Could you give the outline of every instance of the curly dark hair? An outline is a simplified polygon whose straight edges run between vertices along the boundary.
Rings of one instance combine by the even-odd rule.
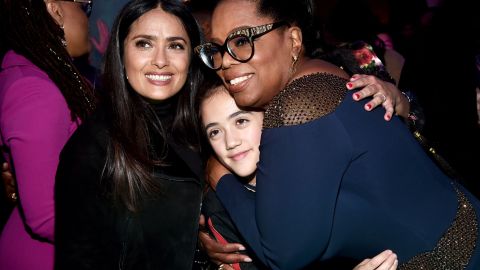
[[[95,108],[96,97],[91,86],[81,75],[74,65],[70,56],[61,41],[64,39],[64,33],[62,29],[54,20],[50,15],[43,0],[2,0],[2,33],[5,43],[1,45],[3,53],[8,49],[14,50],[15,52],[24,56],[41,69],[48,74],[49,78],[56,84],[64,97],[71,112],[72,120],[80,119],[84,120]]]

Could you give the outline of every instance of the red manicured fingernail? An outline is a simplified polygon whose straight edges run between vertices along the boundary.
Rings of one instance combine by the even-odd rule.
[[[353,85],[352,83],[347,83],[347,88],[350,89],[354,86]]]
[[[360,98],[360,95],[356,93],[355,95],[354,93],[354,99],[357,100]]]
[[[392,118],[390,117],[392,116],[388,115],[386,116],[387,120],[390,120]]]
[[[372,106],[371,104],[367,104],[366,106],[368,111],[369,110],[373,107]]]

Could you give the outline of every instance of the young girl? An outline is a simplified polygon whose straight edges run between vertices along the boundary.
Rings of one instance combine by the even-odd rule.
[[[219,162],[242,179],[245,190],[251,192],[251,196],[255,196],[255,186],[256,182],[255,173],[260,154],[259,149],[263,120],[263,111],[241,110],[223,85],[217,85],[204,90],[200,95],[200,116],[205,136]],[[206,218],[207,225],[211,233],[220,243],[245,243],[226,211],[216,196],[214,191],[210,189],[204,199],[202,211]],[[388,250],[371,259],[366,259],[353,269],[359,270],[378,269],[392,270],[396,269],[398,262],[395,254]],[[253,262],[244,262],[232,264],[233,269],[265,269],[266,267],[249,250],[245,253],[253,258]],[[321,265],[311,265],[314,270]],[[220,265],[226,269],[227,265]]]
[[[398,255],[399,267],[406,269],[478,269],[480,264],[479,227],[480,202],[461,186],[441,171],[429,158],[397,116],[389,122],[379,121],[380,109],[366,115],[345,88],[356,88],[357,81],[349,81],[343,70],[309,56],[310,49],[303,35],[309,34],[307,25],[302,21],[308,10],[298,2],[261,0],[251,1],[221,0],[213,11],[211,41],[197,50],[207,66],[216,70],[238,106],[265,110],[260,150],[261,154],[257,168],[257,186],[254,199],[233,175],[221,170],[213,173],[211,184],[241,233],[260,260],[272,269],[300,269],[315,261],[324,261],[334,257],[360,258],[369,256],[390,247]]]

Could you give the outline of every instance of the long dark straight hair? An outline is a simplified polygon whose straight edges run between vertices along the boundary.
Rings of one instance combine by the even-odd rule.
[[[43,0],[1,0],[4,1],[1,21],[2,25],[2,37],[7,42],[1,46],[7,49],[11,49],[27,58],[38,67],[48,74],[49,78],[53,81],[62,93],[71,112],[72,121],[78,118],[83,120],[95,109],[95,97],[92,87],[84,79],[74,65],[70,56],[61,41],[64,37],[64,32],[56,23],[49,13]]]
[[[112,179],[113,197],[131,211],[137,211],[143,198],[150,195],[154,195],[159,189],[157,184],[153,180],[153,169],[155,165],[161,165],[161,160],[152,153],[150,137],[153,132],[159,134],[163,141],[153,143],[164,147],[160,151],[165,150],[167,136],[171,136],[177,143],[188,147],[194,150],[198,150],[199,144],[199,128],[194,103],[197,89],[202,80],[201,66],[198,59],[193,54],[193,48],[201,43],[201,33],[197,22],[184,4],[176,0],[136,0],[128,3],[119,13],[112,28],[110,43],[105,54],[103,83],[108,97],[106,101],[107,114],[109,118],[109,134],[111,138],[107,153],[107,158],[104,173],[104,179]],[[158,7],[162,8],[166,12],[175,16],[180,19],[190,39],[192,51],[188,76],[185,84],[176,96],[176,113],[173,119],[171,130],[166,130],[157,119],[150,104],[134,91],[126,79],[123,62],[124,46],[124,41],[128,35],[131,25],[144,14]]]

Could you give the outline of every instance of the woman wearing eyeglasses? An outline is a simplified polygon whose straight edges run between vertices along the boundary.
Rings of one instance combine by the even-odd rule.
[[[253,108],[265,110],[256,178],[256,192],[253,196],[235,177],[222,167],[218,167],[210,173],[209,180],[244,238],[260,260],[272,269],[300,269],[314,262],[340,258],[357,260],[374,255],[385,249],[391,249],[397,256],[400,269],[478,269],[480,265],[479,226],[480,202],[461,186],[441,171],[425,153],[398,117],[393,117],[389,122],[379,119],[382,109],[364,113],[362,106],[369,106],[371,99],[358,104],[345,88],[356,88],[372,78],[367,76],[351,82],[343,71],[325,62],[307,57],[310,51],[307,34],[305,9],[300,2],[258,0],[254,1],[223,0],[217,5],[212,16],[211,43],[197,49],[203,61],[218,74],[239,107]]]
[[[54,179],[61,149],[79,124],[95,109],[95,98],[90,84],[84,80],[72,62],[72,58],[89,53],[88,27],[88,15],[92,1],[17,0],[5,0],[1,16],[3,33],[2,40],[9,49],[3,57],[0,75],[0,135],[2,152],[16,176],[17,186],[16,194],[17,204],[10,216],[2,232],[0,239],[0,269],[53,269],[54,253]]]

